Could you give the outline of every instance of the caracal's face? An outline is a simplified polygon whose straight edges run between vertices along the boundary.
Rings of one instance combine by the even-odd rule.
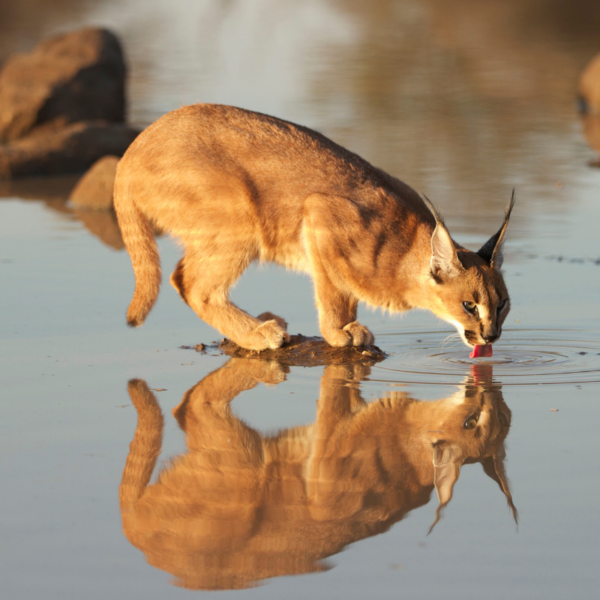
[[[459,259],[465,268],[461,273],[449,280],[440,283],[432,282],[432,292],[436,297],[436,305],[437,309],[433,311],[437,316],[454,325],[466,345],[470,346],[492,344],[498,340],[502,331],[502,326],[510,310],[510,299],[501,272],[491,267],[475,253],[466,250],[458,252]]]

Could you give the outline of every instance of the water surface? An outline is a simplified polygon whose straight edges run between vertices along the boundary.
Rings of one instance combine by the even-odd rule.
[[[593,2],[417,2],[145,1],[62,2],[22,2],[3,8],[1,53],[28,49],[41,35],[84,24],[106,24],[122,35],[130,65],[130,118],[142,126],[179,105],[197,101],[221,102],[261,111],[314,127],[426,193],[441,207],[454,239],[475,250],[496,230],[513,186],[517,196],[503,267],[513,306],[493,358],[473,360],[448,325],[421,311],[395,317],[360,308],[359,319],[371,329],[390,358],[368,370],[267,366],[231,362],[209,346],[205,354],[179,348],[218,339],[218,333],[199,321],[167,284],[143,329],[127,330],[123,316],[134,287],[131,267],[112,216],[76,212],[64,201],[73,179],[14,182],[0,187],[0,367],[1,527],[0,566],[3,593],[7,598],[124,597],[169,598],[191,593],[182,588],[224,588],[219,597],[359,598],[374,597],[593,598],[598,592],[597,425],[600,415],[600,245],[598,241],[600,172],[587,164],[596,157],[593,124],[581,122],[573,107],[578,74],[597,47],[598,10]],[[428,414],[438,406],[459,418],[474,399],[489,410],[490,442],[476,454],[458,437],[445,457],[461,466],[451,499],[430,535],[440,500],[433,482],[435,456],[406,451],[404,437],[418,435],[403,422],[409,409]],[[289,320],[291,333],[318,334],[310,279],[272,266],[248,271],[233,292],[233,299],[253,315],[269,309]],[[143,432],[144,413],[150,434],[137,455],[145,471],[135,490],[160,490],[158,473],[177,482],[181,502],[150,502],[136,524],[122,481],[136,432]],[[378,411],[391,416],[369,421],[361,436],[347,435],[316,464],[318,441],[341,435],[336,424]],[[159,243],[165,273],[178,263],[179,249],[164,237]],[[217,379],[213,392],[222,418],[193,399]],[[237,454],[220,445],[228,427],[245,437]],[[296,460],[272,454],[297,432]],[[145,405],[127,393],[130,379],[146,382]],[[317,436],[327,407],[334,412],[334,432]],[[507,499],[508,488],[519,515],[518,529]],[[422,435],[435,435],[424,416]]]

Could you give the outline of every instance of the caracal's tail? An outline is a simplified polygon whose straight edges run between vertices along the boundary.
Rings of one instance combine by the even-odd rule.
[[[130,193],[129,177],[121,170],[122,160],[117,171],[114,190],[114,205],[123,239],[133,267],[135,278],[135,291],[127,312],[127,324],[133,328],[142,325],[157,299],[161,280],[161,271],[158,250],[149,221],[136,205]]]

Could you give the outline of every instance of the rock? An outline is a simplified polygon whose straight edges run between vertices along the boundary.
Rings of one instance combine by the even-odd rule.
[[[600,115],[600,53],[591,60],[585,68],[580,77],[578,89],[578,93],[580,102],[580,108],[583,112],[587,112],[593,114]]]
[[[0,179],[0,198],[17,198],[25,200],[36,200],[45,202],[49,207],[54,208],[56,204],[62,208],[56,209],[60,212],[71,212],[65,205],[70,194],[79,179],[79,175],[69,174],[44,178],[36,177],[12,179]]]
[[[344,347],[333,347],[320,337],[307,337],[299,334],[291,336],[290,341],[280,348],[273,350],[269,349],[261,351],[247,350],[227,339],[223,340],[218,347],[224,354],[235,357],[253,357],[266,360],[277,360],[281,365],[296,366],[312,366],[336,364],[361,363],[370,366],[385,359],[387,355],[376,346]]]
[[[45,39],[29,53],[9,57],[4,63],[0,71],[0,141],[5,143],[23,137],[39,125],[51,125],[59,128],[75,122],[101,119],[110,122],[125,122],[125,81],[126,69],[120,44],[115,35],[106,29],[88,28]]]
[[[113,189],[119,157],[110,155],[102,158],[95,162],[79,181],[71,193],[69,199],[76,207],[98,210],[107,209],[111,209],[113,205]]]
[[[82,172],[101,157],[108,155],[121,156],[139,132],[123,124],[111,123],[104,121],[86,121],[72,124],[60,130],[38,128],[28,136],[5,145],[0,145],[0,180],[31,175],[49,175]]]
[[[121,156],[139,132],[125,125],[125,78],[126,70],[120,43],[114,34],[107,30],[98,28],[87,28],[50,38],[42,42],[30,53],[9,57],[0,68],[0,179],[81,172],[106,154]]]

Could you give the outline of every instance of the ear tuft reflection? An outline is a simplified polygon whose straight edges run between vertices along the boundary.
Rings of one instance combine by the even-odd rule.
[[[190,589],[235,589],[249,587],[264,579],[285,575],[320,572],[332,568],[323,561],[357,541],[386,531],[409,512],[428,503],[434,488],[440,501],[432,531],[450,500],[463,464],[480,462],[486,474],[498,483],[517,519],[504,468],[504,441],[510,427],[510,411],[504,403],[500,388],[491,382],[491,367],[473,367],[472,375],[456,395],[433,402],[423,402],[397,391],[368,404],[362,399],[358,384],[371,373],[369,367],[363,364],[326,366],[322,379],[315,423],[285,430],[273,436],[261,435],[232,414],[229,403],[240,393],[262,383],[274,385],[284,380],[289,369],[276,362],[234,357],[189,390],[173,413],[186,436],[188,451],[174,459],[153,485],[148,485],[162,445],[163,415],[154,395],[142,380],[131,380],[128,389],[139,418],[120,486],[120,502],[124,533],[131,543],[142,551],[150,564],[175,576],[176,585]],[[477,412],[479,416],[474,428],[464,429],[464,421]]]

